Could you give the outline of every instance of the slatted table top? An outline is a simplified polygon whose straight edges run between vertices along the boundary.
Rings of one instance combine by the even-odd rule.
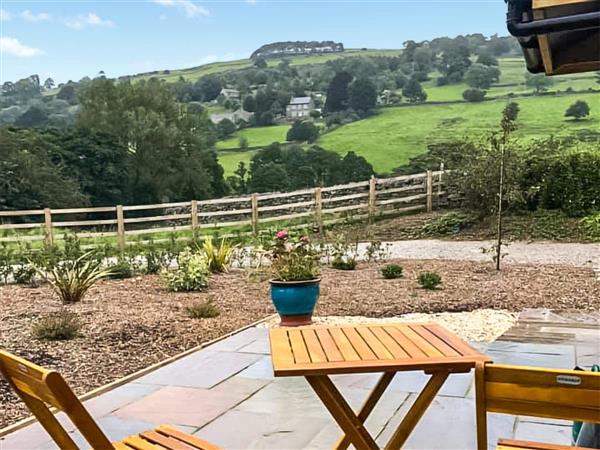
[[[344,326],[313,326],[293,328],[274,328],[270,330],[270,345],[275,376],[315,375],[372,372],[417,370],[434,371],[441,369],[456,372],[467,372],[479,361],[491,361],[489,357],[480,353],[455,335],[436,324],[403,324]]]

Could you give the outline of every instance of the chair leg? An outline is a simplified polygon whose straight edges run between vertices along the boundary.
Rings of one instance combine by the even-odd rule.
[[[487,450],[488,446],[487,439],[487,417],[485,393],[485,363],[477,363],[475,369],[475,396],[476,418],[477,442],[477,446],[478,450]]]

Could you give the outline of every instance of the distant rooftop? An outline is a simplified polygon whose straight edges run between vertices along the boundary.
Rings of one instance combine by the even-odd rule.
[[[311,102],[311,97],[292,97],[290,101],[290,105],[301,104],[307,104]]]

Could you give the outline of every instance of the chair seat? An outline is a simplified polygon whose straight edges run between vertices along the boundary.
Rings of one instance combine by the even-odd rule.
[[[542,443],[527,441],[516,440],[500,439],[497,446],[496,450],[575,450],[579,449],[586,450],[580,447],[567,446],[556,444]]]
[[[220,448],[208,442],[167,425],[162,425],[153,430],[144,432],[137,435],[130,436],[119,442],[112,443],[116,450],[162,450],[166,449],[173,450],[221,450]]]

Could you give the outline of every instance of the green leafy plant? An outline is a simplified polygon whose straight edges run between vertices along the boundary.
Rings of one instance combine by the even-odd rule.
[[[381,241],[372,239],[366,248],[366,256],[368,261],[371,262],[383,261],[389,257],[391,243],[383,244]]]
[[[146,244],[140,247],[140,253],[143,257],[146,264],[144,270],[145,274],[156,274],[168,268],[169,264],[175,256],[168,249],[162,248],[152,240],[149,240]]]
[[[582,221],[583,228],[585,235],[586,239],[596,242],[600,242],[600,211],[598,213],[585,217]]]
[[[204,255],[197,253],[193,253],[187,248],[177,256],[177,268],[174,270],[163,270],[162,277],[168,289],[176,292],[183,291],[202,291],[208,289],[208,283],[209,271],[207,261]]]
[[[94,284],[102,279],[109,277],[112,273],[110,268],[103,268],[100,261],[94,257],[94,252],[90,251],[83,254],[74,260],[66,261],[58,264],[51,270],[47,272],[40,268],[37,268],[38,272],[49,282],[54,290],[65,304],[74,303],[81,301],[89,290]]]
[[[335,257],[332,262],[332,268],[339,270],[355,270],[357,265],[356,259],[351,257]]]
[[[219,246],[215,245],[212,237],[206,235],[201,249],[206,258],[209,270],[213,273],[220,273],[227,272],[230,264],[234,248],[230,243],[223,238],[221,240]]]
[[[212,318],[217,317],[220,313],[218,309],[211,300],[202,302],[198,302],[186,307],[186,311],[189,317],[195,319],[208,318]]]
[[[136,263],[135,258],[126,256],[125,254],[120,254],[115,263],[109,265],[111,272],[109,276],[112,279],[126,279],[135,276],[139,269],[139,264]]]
[[[427,272],[422,272],[418,274],[417,280],[420,286],[426,289],[433,290],[437,288],[441,284],[442,280],[441,276],[436,272],[431,272],[425,271]]]
[[[421,229],[419,233],[422,236],[441,236],[460,233],[459,232],[473,223],[473,218],[466,214],[459,212],[449,212],[427,222]]]
[[[63,310],[58,313],[46,316],[42,318],[33,325],[33,334],[37,339],[44,340],[49,340],[53,341],[58,340],[69,340],[76,337],[80,329],[81,325],[79,320],[75,314],[64,310]]]
[[[394,279],[402,277],[403,273],[403,268],[400,266],[396,264],[388,264],[382,268],[381,271],[382,274],[385,279]]]
[[[9,279],[13,272],[13,262],[14,248],[3,242],[0,246],[0,276],[5,284],[8,284]]]
[[[272,251],[273,262],[272,266],[275,280],[280,281],[306,281],[316,279],[320,275],[319,256],[317,251],[312,248],[308,236],[302,236],[297,239],[291,239],[287,230],[282,230],[276,233]]]

